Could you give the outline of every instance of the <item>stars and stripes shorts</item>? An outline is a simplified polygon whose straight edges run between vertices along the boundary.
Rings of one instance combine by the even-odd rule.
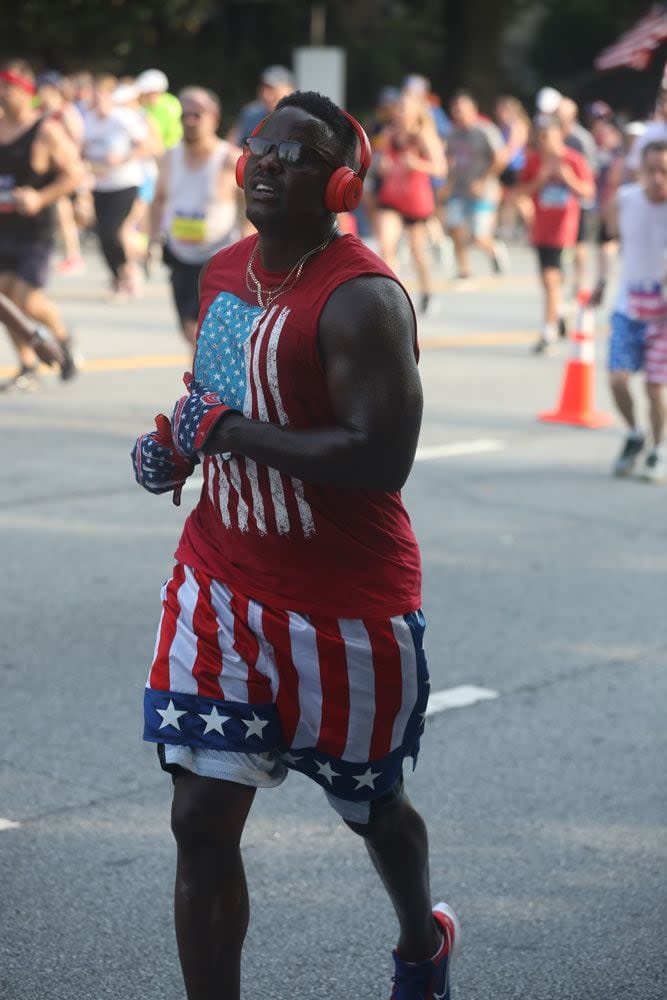
[[[664,320],[660,322],[651,323],[647,326],[645,344],[644,364],[647,382],[656,385],[667,385],[667,321]]]
[[[145,739],[159,744],[161,762],[166,771],[182,767],[195,773],[257,787],[280,785],[290,769],[302,772],[323,787],[333,807],[347,820],[367,823],[371,803],[391,794],[401,783],[404,757],[411,756],[416,764],[428,697],[428,674],[423,647],[424,618],[420,610],[389,618],[340,619],[270,608],[239,594],[200,571],[178,563],[162,591],[162,607],[153,660],[145,692]]]

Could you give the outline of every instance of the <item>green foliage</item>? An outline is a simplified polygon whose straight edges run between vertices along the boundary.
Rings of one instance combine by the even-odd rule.
[[[0,54],[29,57],[37,70],[49,67],[65,71],[89,69],[130,75],[152,65],[166,70],[173,90],[194,81],[209,86],[221,95],[227,122],[254,92],[260,68],[273,63],[291,64],[293,48],[309,44],[312,3],[307,0],[2,0]],[[326,43],[341,46],[347,51],[349,105],[359,112],[371,109],[380,86],[399,83],[408,72],[419,72],[431,77],[435,91],[445,96],[458,86],[470,86],[488,107],[493,95],[508,83],[499,67],[504,31],[520,11],[536,12],[537,34],[532,50],[525,57],[540,78],[575,92],[605,84],[609,78],[593,72],[593,57],[647,11],[651,0],[326,0]]]

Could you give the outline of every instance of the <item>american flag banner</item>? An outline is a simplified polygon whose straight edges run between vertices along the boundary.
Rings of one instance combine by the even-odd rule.
[[[667,8],[661,3],[652,7],[646,15],[615,42],[600,53],[594,61],[595,68],[602,71],[625,67],[643,71],[649,64],[654,52],[667,37]]]
[[[145,693],[145,739],[152,742],[256,754],[278,750],[286,766],[306,774],[332,794],[351,801],[368,801],[390,790],[400,777],[405,756],[416,758],[428,700],[428,674],[422,643],[425,622],[420,611],[385,619],[337,619],[269,608],[234,592],[209,576],[178,563],[162,592],[162,610],[153,659]]]

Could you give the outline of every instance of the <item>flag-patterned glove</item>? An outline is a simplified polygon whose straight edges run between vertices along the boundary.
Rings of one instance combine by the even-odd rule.
[[[221,416],[227,412],[237,412],[222,402],[218,394],[214,392],[207,392],[190,372],[186,372],[183,379],[189,394],[180,398],[174,408],[171,419],[171,428],[174,445],[181,455],[193,459],[203,448],[208,437]]]
[[[183,485],[195,466],[194,462],[181,456],[174,446],[169,419],[163,413],[155,417],[156,430],[139,436],[132,451],[132,461],[137,482],[151,493],[158,494],[174,490],[173,503],[178,506]]]

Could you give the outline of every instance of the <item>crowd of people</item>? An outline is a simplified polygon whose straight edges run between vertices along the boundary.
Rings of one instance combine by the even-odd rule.
[[[79,274],[86,266],[80,243],[94,233],[109,276],[108,299],[121,302],[141,294],[146,277],[159,259],[168,267],[177,319],[184,338],[194,344],[199,303],[199,270],[215,251],[252,233],[234,171],[245,142],[281,99],[294,91],[293,75],[283,66],[268,66],[259,76],[256,97],[242,108],[222,138],[220,97],[207,88],[193,85],[171,95],[166,74],[151,68],[130,79],[81,73],[68,77],[49,71],[35,77],[29,64],[13,59],[0,74],[0,290],[58,343],[62,378],[69,379],[76,373],[76,353],[57,307],[45,294],[49,261],[56,245],[61,249],[53,268],[62,275]],[[374,154],[356,212],[338,216],[342,231],[358,232],[396,272],[403,267],[398,248],[405,246],[417,279],[416,309],[423,315],[431,311],[436,278],[442,276],[447,240],[455,263],[450,287],[471,287],[475,248],[487,258],[492,275],[509,270],[512,244],[529,243],[534,247],[543,294],[543,316],[533,349],[537,355],[552,354],[568,331],[568,317],[581,289],[593,287],[592,302],[601,303],[618,248],[617,199],[619,190],[640,177],[644,147],[664,140],[667,130],[667,86],[661,90],[650,122],[628,121],[599,99],[580,111],[575,102],[548,85],[539,90],[530,109],[512,95],[499,95],[489,116],[481,111],[473,93],[459,89],[444,107],[425,76],[412,73],[398,86],[384,86],[365,125]],[[39,386],[37,354],[8,328],[19,359],[17,373],[1,388],[29,390]],[[611,375],[612,394],[617,397],[618,377]]]

